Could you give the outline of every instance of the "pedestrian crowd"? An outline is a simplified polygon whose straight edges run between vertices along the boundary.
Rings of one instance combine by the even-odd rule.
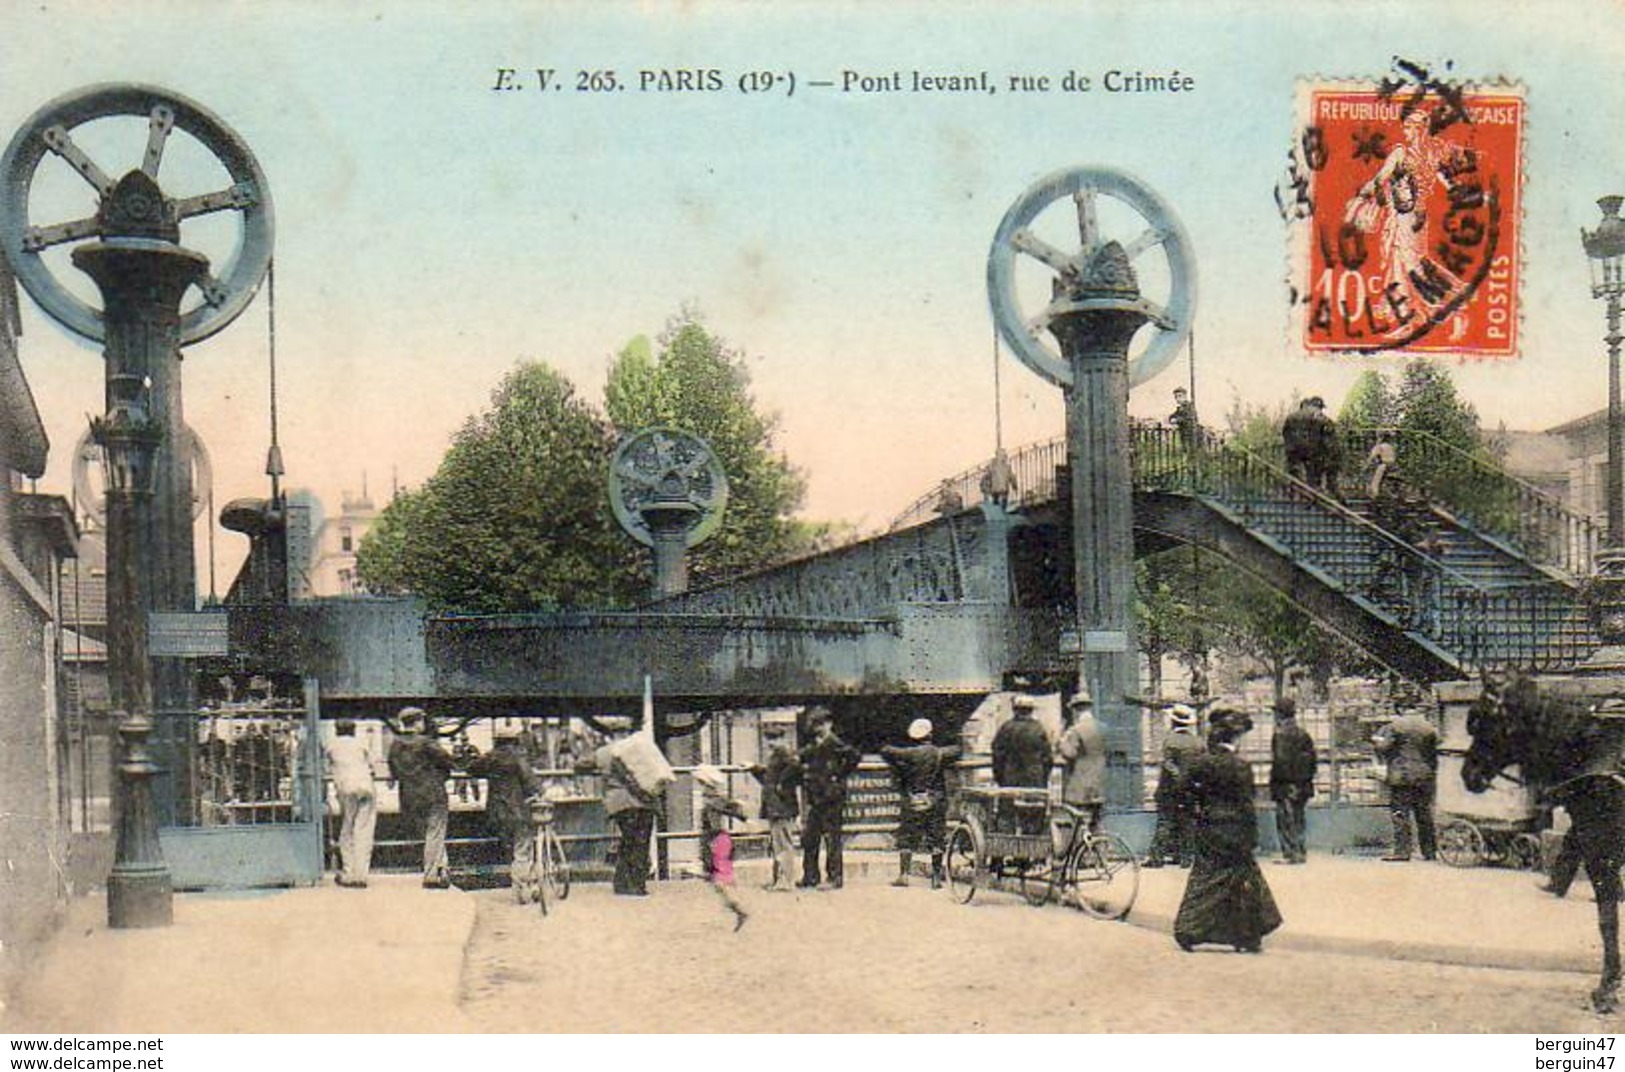
[[[1258,841],[1252,766],[1238,755],[1238,741],[1253,728],[1248,714],[1201,699],[1208,729],[1204,740],[1197,704],[1168,704],[1155,799],[1157,823],[1143,867],[1177,866],[1191,870],[1173,931],[1180,949],[1214,943],[1253,953],[1282,920],[1256,859]],[[408,706],[395,718],[387,760],[409,836],[423,844],[423,886],[447,889],[448,780],[456,770],[486,782],[486,814],[503,847],[519,901],[528,897],[527,877],[534,875],[536,832],[531,805],[542,793],[520,731],[498,724],[487,754],[463,742],[449,751],[440,744],[441,732],[423,710]],[[859,766],[860,752],[840,736],[830,710],[812,706],[804,715],[806,742],[796,748],[787,722],[764,722],[761,762],[746,768],[760,785],[760,818],[766,821],[773,870],[764,890],[839,889],[844,885],[843,849],[849,780]],[[1049,790],[1058,759],[1060,808],[1051,815],[1028,808],[994,816],[1003,828],[1030,834],[1046,833],[1031,823],[1055,820],[1058,838],[1075,822],[1098,834],[1106,796],[1107,746],[1085,688],[1066,701],[1066,724],[1055,740],[1035,715],[1035,698],[1017,693],[991,744],[992,779],[1000,789]],[[599,720],[605,740],[591,749],[575,742],[574,771],[602,778],[602,804],[615,830],[613,892],[625,896],[647,896],[655,815],[675,774],[650,737],[631,733],[630,720]],[[950,788],[966,746],[934,742],[937,726],[919,716],[879,751],[897,788],[897,886],[909,886],[916,857],[927,858],[930,887],[943,885]],[[1397,697],[1398,715],[1373,738],[1391,801],[1393,843],[1384,860],[1433,859],[1437,850],[1434,822],[1438,734],[1422,711],[1419,692]],[[366,887],[378,811],[372,764],[350,719],[340,719],[325,752],[340,813],[338,886]],[[1313,796],[1318,755],[1311,736],[1297,721],[1296,701],[1286,696],[1275,703],[1269,782],[1282,864],[1306,863],[1306,806]],[[700,794],[697,828],[702,871],[739,930],[750,916],[737,891],[731,822],[748,818],[723,769],[704,763],[692,772]]]

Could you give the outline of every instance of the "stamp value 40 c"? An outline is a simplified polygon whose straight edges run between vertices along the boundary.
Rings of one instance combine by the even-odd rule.
[[[1300,225],[1291,228],[1292,293],[1303,346],[1311,352],[1441,354],[1486,358],[1512,358],[1518,352],[1521,196],[1525,102],[1518,87],[1476,88],[1423,82],[1320,83],[1300,85],[1298,135],[1287,180],[1276,192],[1282,212]]]

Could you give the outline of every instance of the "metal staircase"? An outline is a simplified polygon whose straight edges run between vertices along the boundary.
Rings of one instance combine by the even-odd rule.
[[[1238,443],[1205,432],[1200,443],[1186,444],[1167,426],[1138,425],[1133,436],[1135,495],[1149,505],[1172,497],[1200,505],[1210,527],[1228,526],[1248,536],[1247,554],[1277,555],[1317,587],[1351,605],[1339,609],[1346,623],[1351,609],[1373,629],[1407,637],[1428,677],[1512,665],[1553,669],[1578,663],[1598,645],[1578,597],[1579,579],[1587,573],[1599,536],[1593,523],[1481,459],[1450,455],[1450,446],[1418,436],[1395,437],[1399,459],[1396,470],[1420,479],[1391,482],[1374,502],[1356,471],[1331,496],[1289,475],[1282,460],[1250,451]],[[1035,512],[1056,499],[1055,469],[1066,461],[1064,439],[1024,447],[1009,458],[1017,480],[1011,506]],[[894,521],[894,529],[924,520],[942,500],[978,501],[982,467],[952,477]],[[1378,432],[1349,439],[1347,457],[1362,459]],[[1240,558],[1234,538],[1219,552]]]

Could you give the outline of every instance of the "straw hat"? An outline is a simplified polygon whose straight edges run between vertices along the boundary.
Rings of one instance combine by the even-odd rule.
[[[933,723],[927,718],[921,717],[913,720],[908,727],[907,733],[910,739],[918,741],[929,739],[933,729]]]
[[[1197,712],[1191,706],[1181,703],[1176,703],[1169,708],[1169,717],[1171,725],[1178,727],[1187,727],[1196,726],[1198,719]]]

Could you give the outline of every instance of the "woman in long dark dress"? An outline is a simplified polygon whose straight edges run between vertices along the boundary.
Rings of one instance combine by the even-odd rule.
[[[1253,726],[1244,712],[1217,708],[1210,717],[1209,751],[1195,758],[1188,769],[1188,785],[1195,816],[1195,861],[1174,925],[1175,942],[1186,952],[1201,943],[1230,945],[1240,952],[1260,952],[1262,938],[1280,926],[1281,916],[1254,856],[1257,840],[1252,767],[1236,754],[1236,741]]]

